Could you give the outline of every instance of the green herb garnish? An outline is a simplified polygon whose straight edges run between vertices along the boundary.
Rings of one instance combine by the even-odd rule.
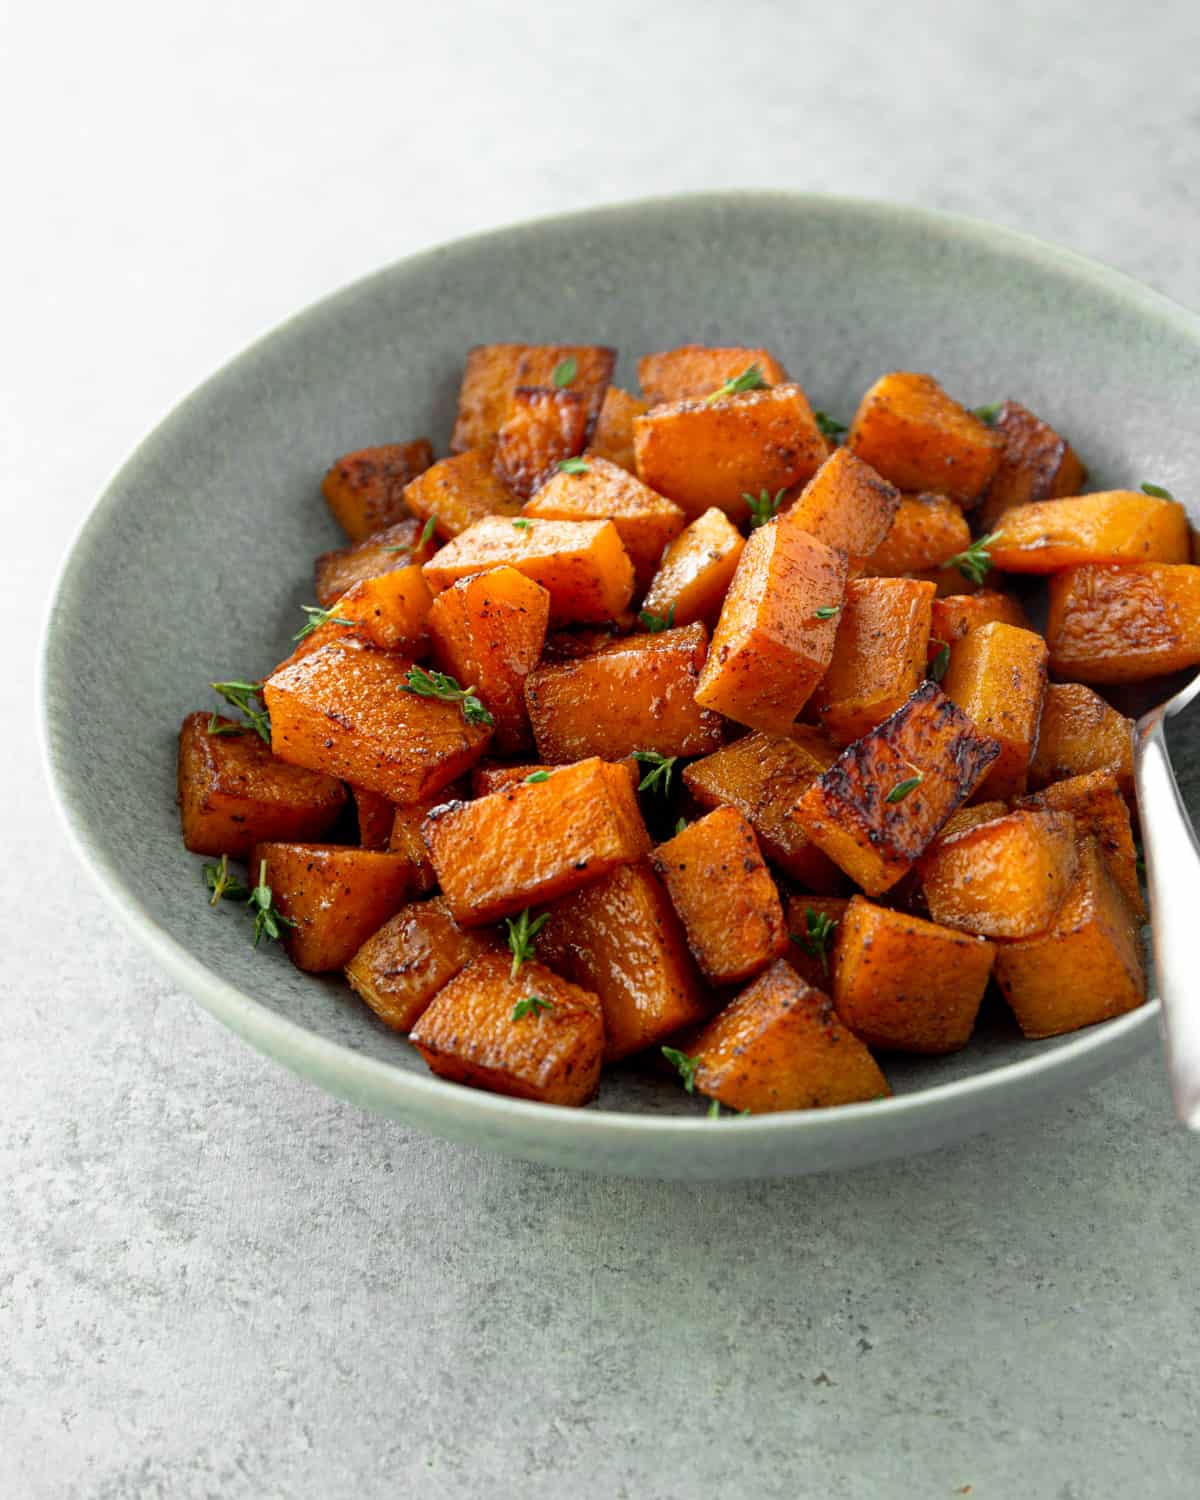
[[[531,917],[531,908],[526,908],[515,918],[506,919],[508,945],[513,956],[511,978],[515,980],[523,964],[534,959],[536,938],[549,919],[550,914],[546,912],[535,918]]]
[[[772,497],[765,488],[757,497],[745,491],[742,496],[750,508],[750,524],[752,529],[756,529],[768,523],[777,516],[786,489],[781,489]]]
[[[674,628],[675,610],[675,604],[671,603],[666,616],[660,616],[650,611],[644,610],[639,613],[639,620],[648,633],[657,633]]]
[[[229,856],[223,853],[219,864],[205,864],[203,868],[204,881],[208,890],[212,892],[210,905],[215,907],[224,898],[233,901],[246,901],[250,893],[237,876],[229,871]]]
[[[815,619],[826,620],[832,618],[840,613],[842,606],[824,606],[817,608],[814,612]]]
[[[988,549],[991,543],[997,540],[998,533],[989,533],[974,541],[967,549],[948,558],[941,566],[946,569],[957,567],[962,575],[970,581],[978,585],[982,584],[992,565],[991,555]]]
[[[695,1074],[702,1060],[697,1057],[691,1057],[679,1050],[669,1046],[663,1046],[661,1050],[662,1054],[678,1071],[683,1082],[686,1092],[693,1093],[695,1088]]]
[[[555,367],[552,374],[552,381],[555,386],[561,388],[569,386],[574,380],[578,372],[577,360],[574,355],[569,355],[560,361]]]
[[[677,836],[685,831],[689,827],[688,820],[681,816],[676,823],[673,835]]]
[[[352,627],[356,622],[348,618],[337,616],[335,612],[337,604],[323,610],[320,606],[306,605],[300,607],[308,618],[306,624],[292,638],[294,642],[300,642],[321,627],[329,623]]]
[[[941,647],[929,664],[927,670],[927,678],[936,683],[940,683],[944,677],[949,665],[951,653],[950,643],[942,643]]]
[[[633,751],[633,757],[641,765],[649,768],[639,783],[638,791],[655,790],[667,796],[670,790],[671,780],[678,756],[667,757],[653,751]]]
[[[1174,495],[1167,489],[1159,485],[1148,482],[1143,482],[1140,487],[1143,492],[1148,495],[1154,497],[1167,500],[1174,500]]]
[[[516,529],[524,531],[530,528],[531,522],[525,518],[514,518],[512,524]]]
[[[220,725],[215,711],[209,721],[208,732],[213,735],[237,734],[252,728],[269,745],[271,741],[271,731],[269,715],[262,705],[262,682],[254,682],[236,680],[225,682],[214,682],[209,685],[233,707],[246,715],[248,723]]]
[[[820,962],[823,972],[829,974],[829,961],[828,950],[838,923],[837,919],[833,919],[811,907],[805,907],[805,930],[801,933],[790,933],[791,939],[803,948],[814,958]]]
[[[973,415],[989,426],[993,426],[999,417],[1003,408],[1004,402],[998,402],[977,407],[973,409]]]
[[[424,697],[437,699],[441,701],[459,703],[465,720],[469,723],[491,726],[494,722],[493,717],[476,695],[473,687],[462,688],[452,676],[414,665],[409,671],[401,690]]]
[[[527,1015],[532,1013],[536,1016],[542,1012],[553,1008],[553,1002],[536,995],[531,995],[515,1003],[511,1018],[513,1022],[519,1021]]]
[[[752,363],[745,371],[724,383],[705,398],[705,404],[711,404],[725,397],[765,388],[767,384],[757,363]]]
[[[817,425],[823,436],[832,441],[839,441],[848,432],[848,427],[822,410],[816,410],[814,414]]]
[[[260,864],[258,884],[249,892],[248,899],[249,908],[254,914],[254,927],[253,944],[256,949],[264,935],[271,940],[280,940],[283,926],[295,928],[295,921],[285,916],[274,906],[272,888],[266,883],[267,863],[264,859]]]
[[[571,457],[558,462],[558,471],[575,475],[591,472],[588,465],[582,457]]]
[[[527,775],[523,780],[524,784],[535,784],[544,782],[549,779],[550,774],[549,770],[541,769]]]
[[[390,554],[410,553],[423,547],[433,538],[437,517],[436,513],[432,513],[426,521],[415,545],[406,544],[388,547],[382,550]]]
[[[719,1118],[721,1113],[721,1107],[719,1101],[714,1098],[710,1103],[707,1113],[708,1118],[713,1119]]]
[[[885,799],[886,803],[891,804],[898,803],[910,795],[923,782],[923,773],[918,773],[913,776],[905,779],[895,785],[887,795]]]

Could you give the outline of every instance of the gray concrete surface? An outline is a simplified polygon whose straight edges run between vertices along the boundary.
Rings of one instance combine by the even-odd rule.
[[[107,473],[173,399],[245,341],[321,291],[408,250],[515,217],[657,191],[738,184],[824,188],[956,207],[1067,242],[1200,306],[1196,7],[1015,3],[684,6],[401,7],[380,4],[153,7],[121,0],[107,7],[27,6],[6,25],[0,112],[7,157],[0,449],[6,562],[5,627],[0,1082],[0,1495],[8,1499],[508,1496],[689,1500],[696,1496],[1105,1500],[1192,1495],[1198,1487],[1196,1145],[1173,1130],[1154,1057],[1029,1126],[900,1166],[790,1184],[703,1189],[581,1179],[461,1152],[345,1108],[254,1056],[167,984],[112,923],[64,846],[43,792],[30,703],[34,647],[51,569]]]

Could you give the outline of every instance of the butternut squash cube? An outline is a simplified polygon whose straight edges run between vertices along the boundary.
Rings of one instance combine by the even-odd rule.
[[[827,457],[828,449],[803,390],[796,384],[786,384],[706,401],[679,401],[656,407],[634,421],[637,473],[643,482],[680,505],[691,518],[713,506],[719,507],[740,523],[750,516],[745,494],[773,493],[808,481]]]
[[[1001,751],[977,790],[978,797],[1008,800],[1026,790],[1029,764],[1035,747],[1047,677],[1047,649],[1044,640],[1034,632],[1000,622],[992,622],[969,632],[952,646],[949,664],[942,681],[942,691],[966,713],[981,732],[999,743]]]
[[[1149,563],[1134,565],[1082,565],[1051,577],[1046,638],[1049,646],[1051,671],[1062,678],[1093,683],[1113,683],[1143,680],[1200,664],[1200,567],[1188,564]]]
[[[525,680],[540,658],[549,616],[550,594],[536,582],[510,566],[504,565],[460,579],[437,595],[428,619],[434,659],[440,669],[455,677],[462,686],[472,685],[494,718],[494,747],[500,754],[514,754],[529,747],[531,737],[524,695]]]
[[[409,509],[424,523],[433,522],[436,535],[445,541],[451,540],[479,520],[488,516],[516,517],[520,512],[522,498],[493,471],[494,447],[467,450],[434,464],[406,488],[405,497]]]
[[[650,843],[627,769],[592,758],[557,770],[543,783],[521,782],[469,803],[454,802],[434,809],[424,825],[424,835],[438,879],[455,920],[468,927],[493,922],[531,906],[556,900],[647,854]]]
[[[513,764],[504,765],[480,763],[471,773],[471,789],[474,797],[484,796],[527,781],[533,774],[543,780],[556,773],[559,768],[554,765],[539,763]],[[641,765],[630,756],[617,763],[625,769],[630,778],[632,788],[636,791],[643,775]]]
[[[179,737],[178,788],[184,846],[193,853],[244,859],[259,840],[318,838],[336,822],[346,802],[346,792],[339,780],[283,762],[254,731],[233,732],[236,721],[216,715],[215,733],[209,728],[214,716],[199,711],[184,718]]]
[[[791,737],[754,732],[687,766],[683,773],[684,784],[696,801],[705,808],[733,806],[750,822],[766,858],[811,890],[836,891],[842,882],[841,872],[808,838],[792,811],[800,795],[837,757],[832,745],[798,742]]]
[[[841,921],[850,900],[844,897],[802,894],[789,896],[785,903],[785,919],[789,934],[789,947],[782,956],[806,983],[817,989],[829,990],[831,986],[832,963]]]
[[[413,895],[424,895],[435,888],[437,881],[422,832],[424,822],[434,808],[457,799],[464,789],[461,784],[452,784],[436,794],[417,802],[395,807],[394,816],[387,847],[391,852],[403,854],[414,866]]]
[[[584,472],[555,472],[524,506],[521,515],[548,520],[571,521],[612,521],[634,566],[637,591],[647,589],[666,547],[684,529],[684,511],[615,464],[589,452]]]
[[[598,457],[602,457],[632,473],[635,468],[634,443],[634,419],[647,411],[647,404],[621,388],[610,385],[607,389],[591,440],[588,452]]]
[[[590,1100],[598,1088],[604,1041],[603,1019],[597,997],[557,976],[538,962],[526,963],[514,980],[506,955],[483,954],[459,972],[438,993],[411,1029],[410,1038],[433,1073],[450,1081],[519,1098],[567,1106],[581,1106]],[[539,1002],[520,1014],[520,1007],[532,998]]]
[[[360,947],[346,966],[346,977],[355,991],[387,1027],[402,1033],[410,1032],[436,994],[471,962],[485,954],[504,951],[493,933],[460,930],[454,922],[441,897],[406,904]]]
[[[618,618],[630,602],[634,584],[633,567],[612,521],[567,522],[530,519],[524,528],[496,516],[478,521],[443,548],[425,568],[425,576],[435,593],[468,575],[506,564],[540,584],[550,595],[550,625],[598,623]]]
[[[359,582],[426,562],[437,549],[432,541],[421,542],[422,523],[412,518],[396,523],[359,543],[322,554],[316,558],[314,573],[314,589],[317,602],[327,609]]]
[[[293,925],[282,928],[282,944],[296,968],[318,974],[343,968],[367,939],[404,905],[411,892],[412,867],[406,859],[396,854],[343,846],[300,843],[263,842],[256,845],[250,860],[251,881],[258,882],[264,870],[276,910]]]
[[[946,646],[951,646],[970,631],[986,624],[1000,622],[1028,630],[1032,628],[1025,612],[1018,600],[1010,595],[991,589],[983,589],[974,594],[958,593],[935,598],[932,605],[928,655],[932,662]]]
[[[639,750],[652,750],[666,756],[694,756],[716,749],[724,738],[721,718],[699,706],[694,696],[709,644],[705,625],[697,623],[685,628],[616,639],[587,657],[538,667],[525,680],[525,695],[539,755],[546,763],[563,764],[595,756],[614,762]]]
[[[899,578],[866,578],[849,580],[837,625],[832,659],[809,704],[817,722],[834,743],[845,745],[867,733],[901,707],[926,677],[934,587],[931,583]]]
[[[663,881],[686,932],[688,944],[704,975],[714,984],[734,983],[756,973],[785,951],[788,940],[779,893],[762,858],[753,828],[737,809],[727,805],[710,812],[655,849],[650,857],[654,868]]]
[[[888,537],[901,502],[900,492],[847,448],[838,446],[824,462],[799,496],[789,513],[794,523],[828,545],[846,551],[852,571],[860,569]]]
[[[789,378],[782,364],[763,348],[711,347],[691,343],[672,350],[649,354],[638,360],[639,383],[647,403],[652,407],[666,403],[702,399],[755,366],[768,387],[786,383]]]
[[[576,368],[568,386],[583,395],[590,425],[596,421],[615,363],[615,350],[601,346],[543,345],[500,343],[473,347],[468,354],[460,392],[457,418],[450,446],[453,454],[493,443],[510,412],[518,386],[554,386],[556,375],[572,362]]]
[[[1006,401],[992,427],[1003,439],[1002,456],[984,497],[980,512],[981,532],[992,532],[1003,515],[1015,506],[1080,494],[1086,477],[1084,468],[1071,446],[1050,426],[1018,403]]]
[[[932,376],[909,372],[894,372],[882,377],[866,392],[853,419],[845,444],[858,456],[903,491],[944,494],[965,505],[980,497],[998,468],[1004,448],[1004,438],[962,405],[952,399]]]
[[[1021,807],[1051,810],[1072,816],[1079,830],[1094,838],[1109,867],[1109,871],[1135,917],[1142,922],[1146,917],[1137,869],[1137,857],[1128,805],[1122,795],[1116,776],[1106,771],[1096,771],[1058,782],[1035,795],[1022,799]]]
[[[663,888],[646,863],[621,866],[608,876],[558,902],[538,939],[538,958],[599,997],[605,1024],[605,1062],[615,1061],[660,1042],[708,1016],[712,1007],[689,952],[683,928]]]
[[[711,625],[715,623],[745,545],[744,539],[722,510],[713,507],[705,511],[687,526],[666,550],[643,601],[642,613],[679,626],[689,625],[699,620]]]
[[[866,1047],[839,1019],[829,996],[806,983],[786,962],[776,961],[700,1032],[690,1051],[697,1060],[695,1087],[731,1110],[754,1114],[835,1106],[887,1097],[892,1090]]]
[[[863,572],[876,576],[900,576],[940,568],[950,558],[965,550],[971,543],[970,529],[959,507],[952,501],[937,495],[904,495],[900,499],[888,534],[863,563]]]
[[[328,645],[271,675],[264,687],[264,697],[271,719],[273,751],[283,760],[346,779],[401,804],[428,798],[464,773],[482,755],[491,737],[491,728],[467,722],[459,705],[424,697],[407,690],[410,663],[393,654],[339,645]]]
[[[996,948],[984,939],[876,905],[858,896],[851,900],[841,920],[833,961],[833,998],[840,1020],[869,1047],[923,1054],[940,1054],[959,1050],[969,1041],[993,964]]]
[[[1061,780],[1094,771],[1112,771],[1127,799],[1133,796],[1133,723],[1083,683],[1050,684],[1045,693],[1037,747],[1029,770],[1029,787],[1037,790]]]
[[[1186,510],[1177,502],[1132,491],[1111,491],[1016,506],[1005,513],[1000,530],[987,547],[994,566],[1010,573],[1049,574],[1084,563],[1143,562],[1188,563],[1191,545]]]
[[[809,837],[869,895],[882,894],[902,878],[956,809],[972,794],[1000,752],[999,741],[981,734],[966,715],[932,682],[925,682],[890,719],[843,751],[836,762],[802,794],[793,813]]]
[[[995,977],[1025,1036],[1040,1038],[1068,1032],[1115,1017],[1141,1005],[1146,997],[1146,982],[1137,924],[1093,840],[1083,841],[1076,880],[1052,927],[1043,934],[998,946]]]
[[[561,462],[579,454],[585,446],[589,429],[589,411],[583,393],[568,388],[518,386],[507,416],[497,436],[493,464],[501,481],[526,499],[553,475]]]
[[[396,811],[395,805],[379,793],[360,787],[350,787],[356,811],[360,846],[367,849],[388,850]]]
[[[937,840],[920,862],[920,875],[930,918],[943,926],[992,938],[1022,938],[1048,929],[1073,882],[1077,866],[1077,832],[1075,820],[1067,814],[1044,811],[1017,810]]]
[[[322,482],[322,491],[331,512],[351,541],[358,542],[409,516],[404,496],[405,488],[413,478],[427,469],[433,463],[433,449],[429,441],[423,438],[411,442],[385,445],[358,450],[337,460],[327,472]]]
[[[400,651],[412,659],[423,658],[428,652],[428,622],[433,599],[419,565],[411,564],[393,571],[355,583],[330,606],[334,616],[295,644],[290,662],[332,643],[353,641],[382,650]]]
[[[698,703],[750,727],[783,734],[788,730],[830,665],[837,631],[836,611],[842,605],[847,575],[846,558],[795,525],[786,514],[754,531],[746,545],[729,588],[696,693]]]

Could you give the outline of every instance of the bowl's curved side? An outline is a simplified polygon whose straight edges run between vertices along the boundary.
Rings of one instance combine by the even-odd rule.
[[[946,1080],[871,1106],[728,1122],[723,1128],[654,1103],[644,1115],[621,1109],[553,1110],[458,1088],[427,1076],[404,1044],[275,955],[255,957],[198,896],[194,869],[181,859],[173,810],[173,728],[213,678],[269,669],[261,642],[284,641],[302,590],[275,581],[303,578],[315,550],[339,540],[317,501],[313,479],[335,453],[394,435],[396,425],[445,437],[452,416],[463,347],[498,337],[602,337],[630,349],[732,337],[771,343],[823,406],[842,411],[883,367],[930,366],[973,402],[1013,389],[1082,442],[1094,474],[1130,483],[1129,466],[1183,492],[1200,453],[1186,421],[1200,393],[1200,320],[1125,277],[1023,236],[919,210],[789,194],[720,194],[603,209],[483,235],[380,272],[305,311],[246,351],[186,399],[137,449],[80,530],[53,595],[44,648],[41,716],[48,767],[70,838],[115,909],[181,985],[252,1044],[339,1095],[445,1136],[547,1162],[643,1175],[725,1177],[823,1170],[933,1146],[1030,1110],[1122,1061],[1153,1035],[1157,1005],[1055,1043],[1014,1046],[1015,1062],[960,1055],[932,1076]],[[1200,759],[1191,743],[1183,757],[1193,785]],[[1078,369],[1101,373],[1082,391]],[[255,642],[251,661],[235,643]]]

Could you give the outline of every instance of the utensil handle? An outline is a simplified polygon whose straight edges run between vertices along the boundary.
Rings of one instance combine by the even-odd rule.
[[[1173,773],[1164,731],[1164,716],[1160,711],[1140,721],[1134,743],[1134,771],[1141,821],[1151,919],[1152,946],[1164,1020],[1168,1073],[1173,1101],[1178,1117],[1191,1129],[1200,1131],[1200,969],[1197,958],[1200,935],[1200,847]]]

